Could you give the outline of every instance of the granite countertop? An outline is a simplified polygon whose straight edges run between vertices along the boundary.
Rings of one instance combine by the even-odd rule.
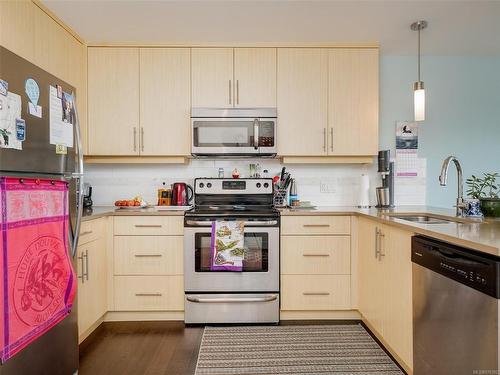
[[[500,219],[486,219],[482,220],[465,218],[455,218],[455,210],[424,206],[402,206],[391,209],[379,210],[375,208],[364,209],[353,206],[319,206],[315,209],[280,209],[281,216],[339,215],[362,216],[377,220],[383,223],[394,226],[417,233],[493,255],[500,256]],[[109,216],[184,216],[184,211],[173,211],[166,208],[158,209],[154,208],[130,210],[118,209],[113,206],[96,206],[89,210],[84,210],[83,221]],[[413,222],[390,216],[397,213],[404,214],[410,213],[419,214],[425,214],[456,221],[439,224],[427,224]]]
[[[351,215],[362,216],[374,219],[386,224],[396,226],[400,228],[448,242],[473,249],[496,256],[500,256],[500,219],[486,219],[456,218],[454,210],[425,206],[401,206],[396,208],[380,210],[375,208],[362,209],[355,207],[324,207],[319,206],[316,210],[302,209],[297,210],[289,209],[281,210],[281,216],[298,215]],[[425,214],[454,221],[441,224],[429,224],[413,222],[390,216],[394,214],[409,214]]]

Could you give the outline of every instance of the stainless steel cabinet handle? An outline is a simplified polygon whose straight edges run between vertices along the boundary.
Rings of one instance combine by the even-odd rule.
[[[87,231],[80,233],[80,237],[91,234],[93,233],[92,229],[91,231]]]
[[[327,136],[326,138],[326,136],[327,130],[328,129],[324,128],[323,133],[323,150],[326,151]]]
[[[333,134],[333,128],[330,128],[330,150],[332,151],[334,150],[333,145],[333,139],[334,141]]]
[[[144,151],[144,129],[145,128],[141,127],[141,134],[140,138],[141,142],[141,151]]]
[[[84,272],[85,266],[85,261],[83,253],[82,254],[82,255],[77,257],[77,259],[81,261],[81,274],[77,277],[80,279],[81,279],[83,285],[85,282],[85,270]]]
[[[134,139],[133,148],[134,152],[137,151],[137,130],[135,126],[133,129],[133,133]]]
[[[303,227],[330,227],[330,224],[303,224]]]
[[[328,292],[303,292],[302,294],[305,296],[315,296],[313,295],[322,296],[326,296],[331,294]]]
[[[236,104],[239,104],[239,80],[236,80]]]
[[[162,257],[162,254],[135,254],[134,256],[139,258],[152,257]]]
[[[89,263],[88,250],[86,250],[85,253],[85,275],[87,282],[89,279]]]
[[[274,301],[278,298],[277,295],[271,295],[271,296],[251,298],[252,297],[246,298],[238,298],[240,297],[232,298],[203,298],[188,296],[186,297],[187,301],[197,303],[231,303],[254,302],[269,302]]]
[[[162,296],[162,293],[135,293],[135,296]]]
[[[306,257],[328,257],[331,255],[329,254],[316,254],[310,253],[308,254],[304,253],[303,256]]]
[[[136,224],[135,227],[140,228],[160,228],[163,226],[160,224]]]
[[[231,106],[232,102],[232,82],[233,81],[229,80],[229,103]]]
[[[385,255],[385,252],[381,251],[383,250],[382,242],[382,238],[385,237],[385,236],[381,230],[379,232],[379,260],[380,262]]]

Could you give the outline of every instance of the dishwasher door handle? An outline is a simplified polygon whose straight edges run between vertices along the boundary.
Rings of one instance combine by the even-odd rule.
[[[222,298],[204,298],[188,296],[186,298],[189,302],[198,303],[233,303],[256,302],[271,302],[277,300],[278,296],[276,295],[272,295],[264,297],[247,297],[249,298],[242,297],[230,298],[232,297]]]

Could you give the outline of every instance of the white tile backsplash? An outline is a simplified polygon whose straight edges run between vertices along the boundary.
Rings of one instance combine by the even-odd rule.
[[[94,205],[109,205],[120,199],[130,199],[138,194],[150,203],[156,203],[157,191],[164,181],[168,186],[174,182],[186,182],[192,185],[196,177],[217,177],[219,167],[224,168],[226,177],[230,176],[233,169],[237,168],[242,178],[249,175],[249,163],[260,163],[262,171],[267,169],[272,177],[281,171],[282,165],[279,160],[274,159],[244,160],[203,160],[193,159],[186,165],[152,164],[148,165],[134,164],[85,164],[86,181],[93,186],[93,197]],[[326,206],[348,206],[357,205],[359,201],[359,183],[361,174],[367,174],[370,178],[370,203],[375,205],[375,187],[380,185],[380,179],[377,173],[377,164],[367,165],[285,165],[287,169],[297,181],[299,199],[303,201],[311,201],[312,204]],[[425,205],[425,162],[417,178],[396,179],[396,204]]]

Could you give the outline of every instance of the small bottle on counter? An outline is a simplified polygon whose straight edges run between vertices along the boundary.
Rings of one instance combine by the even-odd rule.
[[[220,167],[219,166],[218,173],[218,178],[224,178],[224,168]]]

